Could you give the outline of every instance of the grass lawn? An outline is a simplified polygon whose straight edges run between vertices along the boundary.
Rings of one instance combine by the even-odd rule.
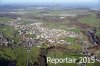
[[[38,57],[40,52],[40,48],[35,46],[31,48],[31,54],[30,52],[31,61],[34,61],[32,62],[37,61],[37,57]]]
[[[1,54],[0,58],[3,57],[10,60],[14,60],[15,58],[15,56],[14,51],[10,48],[4,47],[6,48],[0,48],[0,56]]]
[[[79,34],[81,32],[79,28],[75,28],[68,31],[72,31]]]
[[[13,38],[14,36],[14,31],[15,31],[13,27],[9,26],[1,26],[0,28],[0,32],[3,32],[6,37],[8,37]]]
[[[26,66],[27,56],[27,52],[25,48],[23,47],[20,47],[16,48],[17,57],[16,61],[17,59],[17,65],[15,66]],[[3,47],[5,48],[0,48],[0,58],[2,58],[2,57],[9,60],[14,60],[16,58],[15,55],[14,51],[9,47]],[[37,58],[39,55],[40,48],[39,48],[35,46],[31,48],[30,59],[30,61],[35,62],[33,61],[37,61]]]
[[[22,47],[18,47],[16,50],[18,55],[17,62],[17,66],[26,66],[27,54],[27,53],[26,49]]]
[[[96,35],[99,36],[100,36],[100,30],[97,30]]]
[[[67,53],[66,53],[56,50],[52,51],[50,51],[47,56],[53,58],[66,58],[66,57],[70,58],[75,57],[73,58],[79,59],[79,57],[83,57],[83,56],[79,54]],[[58,63],[59,64],[48,63],[48,66],[77,66],[77,63],[60,63],[62,64]],[[87,66],[94,66],[94,64],[90,63],[91,64],[87,64]]]
[[[72,57],[77,58],[81,56],[82,55],[75,55],[66,53],[59,51],[55,50],[53,51],[52,51],[48,53],[48,57],[55,58],[67,58],[65,57],[72,58]],[[48,63],[48,66],[77,66],[77,64],[75,63],[60,63],[62,64],[58,63],[59,64]]]
[[[98,27],[100,24],[99,25],[100,19],[98,19],[96,18],[96,14],[95,13],[91,13],[91,15],[86,16],[80,19],[80,22],[88,24],[94,27]]]
[[[5,22],[11,21],[11,19],[7,17],[0,17],[0,21]]]
[[[20,47],[18,48],[17,49],[18,57],[17,62],[18,60],[17,66],[26,66],[27,56],[27,52],[25,48],[21,47]],[[37,61],[37,58],[39,55],[40,48],[39,48],[35,46],[31,48],[30,53],[30,62],[35,63],[33,62]]]
[[[63,39],[66,40],[64,41],[75,43],[76,39],[76,38],[71,37],[67,37]]]

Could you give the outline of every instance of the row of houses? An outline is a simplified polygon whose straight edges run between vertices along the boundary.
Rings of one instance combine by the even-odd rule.
[[[1,45],[6,46],[10,43],[9,39],[6,38],[6,36],[5,38],[3,33],[0,33],[0,45],[3,46]]]
[[[15,29],[17,29],[18,30],[20,35],[22,36],[25,36],[23,38],[25,39],[26,38],[26,40],[25,41],[29,40],[27,39],[28,38],[31,39],[30,38],[32,39],[36,39],[39,40],[37,39],[42,39],[46,40],[51,43],[51,44],[57,42],[55,43],[64,44],[69,44],[71,43],[64,41],[66,40],[59,39],[62,38],[69,37],[76,38],[80,38],[81,34],[78,34],[72,31],[67,31],[60,29],[50,29],[46,27],[43,26],[45,25],[41,22],[36,22],[38,23],[26,24],[27,25],[17,24],[15,25]],[[31,36],[35,35],[35,37],[34,38],[30,37],[31,38],[28,37],[25,37],[26,36],[23,34],[29,35],[33,35]]]

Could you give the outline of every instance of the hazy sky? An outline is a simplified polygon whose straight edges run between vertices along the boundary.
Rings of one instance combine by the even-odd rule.
[[[98,3],[100,0],[0,0],[0,3]]]

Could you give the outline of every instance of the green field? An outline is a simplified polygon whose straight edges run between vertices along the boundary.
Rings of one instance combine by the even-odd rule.
[[[96,17],[96,13],[90,13],[90,15],[84,17],[79,20],[80,22],[85,23],[94,27],[99,27],[100,25],[100,19],[97,19]]]
[[[0,17],[0,21],[5,22],[11,21],[11,19],[7,17]]]
[[[7,37],[13,38],[14,36],[14,31],[15,33],[14,27],[8,26],[0,26],[0,32],[5,33],[3,34]]]
[[[79,57],[84,57],[82,55],[73,53],[65,53],[61,51],[55,50],[50,52],[49,52],[47,56],[53,58],[67,58],[65,57],[69,58],[73,58],[73,57],[78,60],[79,60]],[[77,66],[77,63],[60,63],[56,64],[52,63],[48,63],[48,66]],[[94,66],[94,64],[90,63],[88,64],[86,65],[88,66]]]
[[[27,58],[27,52],[25,48],[23,47],[19,47],[15,49],[15,50],[17,54],[17,59],[14,51],[14,50],[9,47],[4,47],[6,48],[0,48],[0,58],[4,58],[10,60],[17,60],[17,65],[15,66],[26,66]],[[37,58],[39,55],[40,48],[39,48],[35,46],[31,48],[30,55],[30,60],[33,64],[36,60],[37,62]]]

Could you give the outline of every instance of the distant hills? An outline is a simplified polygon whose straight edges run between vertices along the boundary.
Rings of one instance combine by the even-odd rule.
[[[60,3],[62,4],[58,3],[48,3],[50,4],[47,3],[43,4],[39,3],[41,4],[37,3],[38,4],[35,3],[33,4],[26,4],[28,5],[24,4],[0,4],[0,10],[5,9],[17,9],[21,8],[34,7],[54,7],[61,8],[59,7],[63,8],[61,7],[66,8],[100,8],[100,5],[96,3],[87,4],[86,2],[86,4],[82,4],[78,3],[77,4],[71,3]]]

